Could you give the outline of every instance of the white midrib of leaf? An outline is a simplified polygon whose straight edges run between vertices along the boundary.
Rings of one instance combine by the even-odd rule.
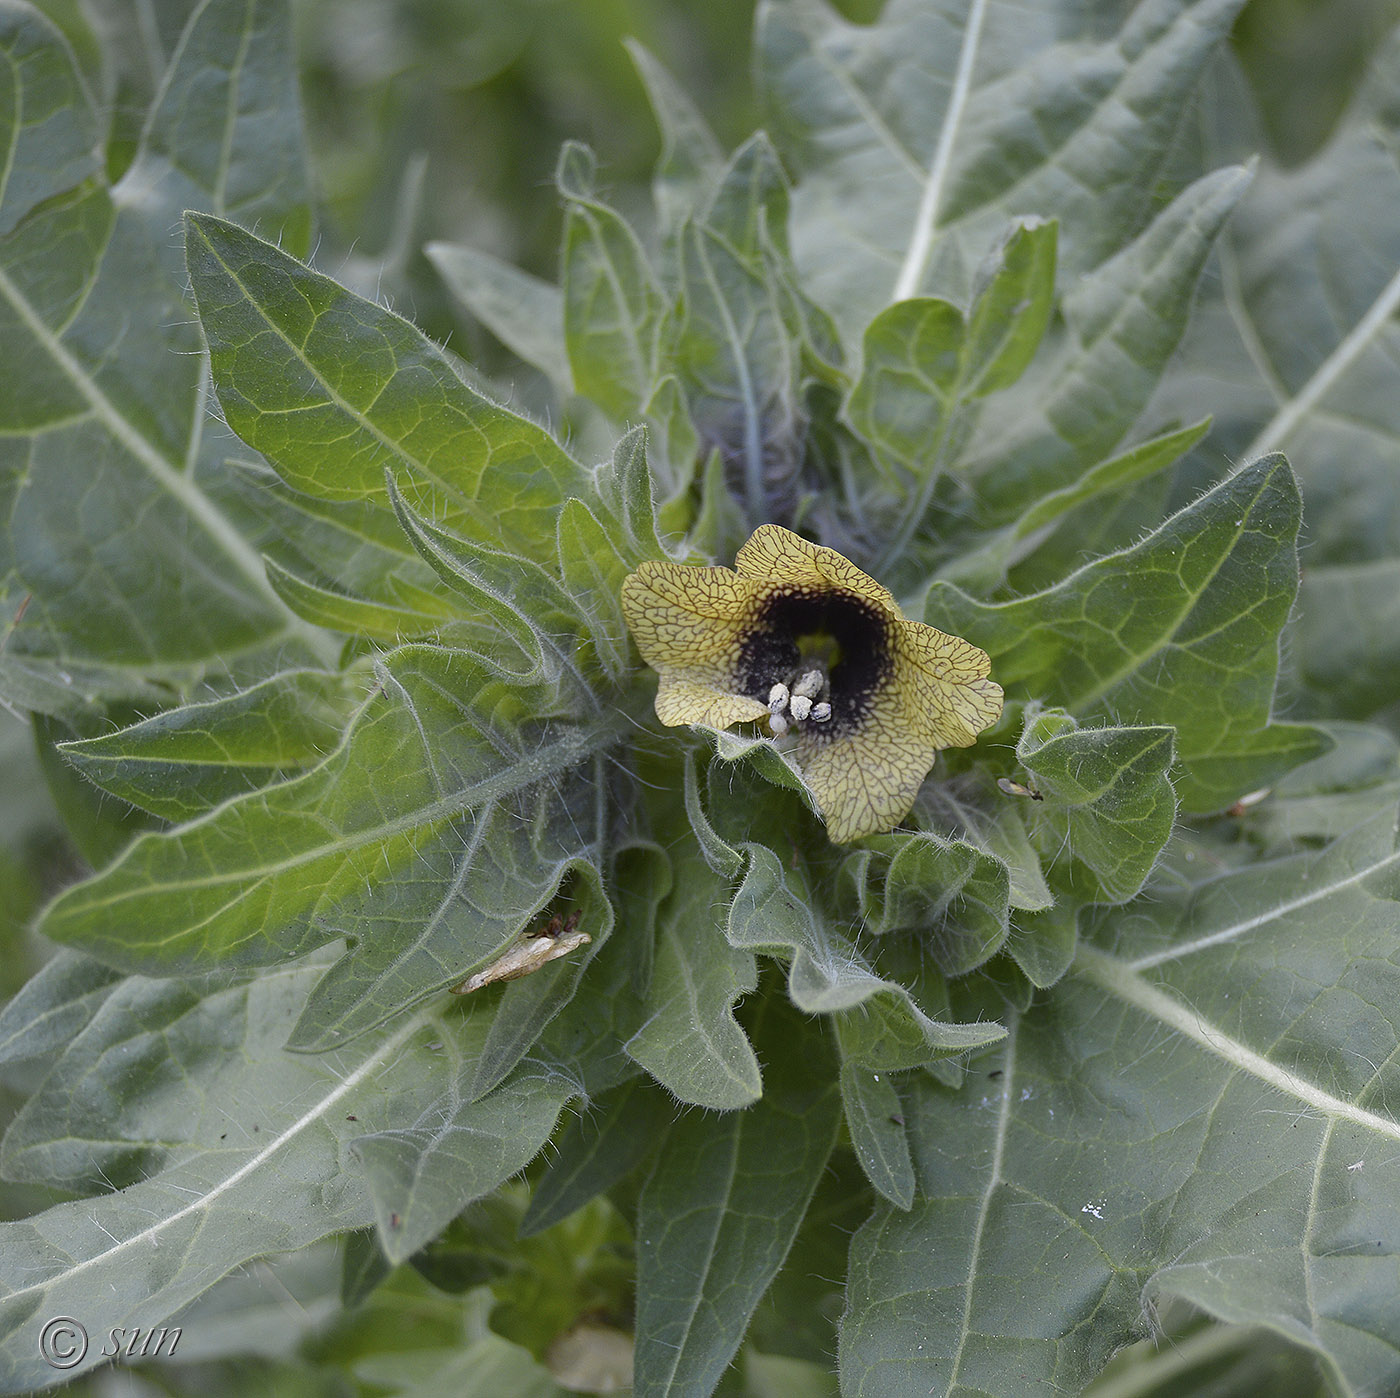
[[[898,302],[916,295],[929,261],[936,229],[941,198],[961,118],[968,99],[987,0],[971,0],[953,84],[934,155],[925,178],[913,235],[892,294],[892,301]]]
[[[434,468],[426,459],[409,451],[403,442],[391,437],[371,420],[367,410],[359,410],[337,390],[300,344],[293,340],[273,318],[265,306],[252,294],[242,278],[196,225],[190,225],[190,235],[199,237],[206,250],[270,333],[305,370],[325,395],[327,400],[351,422],[371,436],[391,457],[407,466],[420,477],[430,481],[448,497],[471,507],[478,505],[476,498],[463,490],[459,484]],[[503,416],[516,417],[510,410],[490,404],[461,379],[442,350],[424,338],[425,346],[436,362],[454,380],[454,385]],[[406,318],[385,307],[377,307],[382,314],[404,326],[414,336],[421,337],[421,332]]]
[[[37,314],[25,296],[0,267],[0,292],[36,341],[88,404],[93,415],[165,492],[169,493],[217,542],[241,574],[250,582],[261,599],[268,601],[284,614],[288,610],[266,579],[260,555],[214,505],[190,476],[177,469],[131,424]]]
[[[1331,1119],[1342,1119],[1396,1141],[1400,1141],[1400,1123],[1366,1110],[1323,1089],[1249,1048],[1187,1005],[1141,977],[1130,964],[1082,943],[1076,953],[1075,970],[1107,991],[1190,1040],[1217,1057]]]
[[[1398,269],[1365,314],[1327,357],[1298,392],[1281,405],[1269,423],[1261,430],[1239,458],[1241,466],[1281,445],[1310,411],[1315,408],[1345,374],[1400,308],[1400,271]]]
[[[1348,874],[1320,884],[1304,894],[1280,904],[1273,905],[1257,914],[1193,940],[1123,964],[1134,974],[1154,967],[1236,939],[1278,918],[1286,916],[1361,882],[1372,875],[1400,862],[1399,849]]]
[[[638,381],[647,387],[641,396],[644,403],[647,399],[655,376],[651,353],[639,337],[622,279],[607,243],[600,230],[598,218],[587,204],[579,200],[578,207],[587,219],[605,271],[605,279],[618,310],[618,320]],[[655,289],[648,284],[642,288],[644,301],[651,311],[657,296]],[[645,267],[645,259],[639,246],[635,250],[639,267]]]
[[[690,1272],[696,1281],[682,1321],[680,1339],[666,1345],[673,1355],[664,1374],[664,1391],[669,1391],[693,1330],[698,1312],[706,1298],[701,1279],[707,1279],[714,1264],[718,1241],[728,1214],[727,1206],[713,1210],[713,1219],[704,1256],[691,1263]],[[741,1141],[751,1113],[743,1111],[729,1115],[728,1121],[733,1123],[723,1181],[723,1195],[725,1199],[732,1197],[737,1170]]]
[[[312,864],[322,858],[389,841],[540,780],[614,740],[624,725],[616,720],[583,734],[572,734],[514,762],[507,770],[373,826],[317,845],[280,860],[157,885],[146,882],[83,905],[83,914],[90,917],[97,908],[114,909],[131,900],[139,901],[172,888],[191,890],[235,884],[234,892],[196,922],[181,924],[180,935],[189,936],[210,926],[257,892],[272,878]],[[169,839],[167,832],[159,831],[141,834],[111,868],[115,870],[154,840]],[[235,797],[181,828],[185,832],[218,819],[236,801],[251,798]],[[321,774],[324,765],[285,784],[291,786]],[[328,760],[343,750],[343,743]],[[76,892],[89,886],[77,885]]]
[[[729,303],[718,283],[701,235],[696,234],[696,253],[730,346],[742,401],[744,416],[744,450],[743,472],[746,508],[751,527],[756,528],[766,517],[764,500],[762,446],[760,428],[760,411],[744,341],[733,318]]]
[[[41,1296],[56,1284],[65,1283],[91,1268],[108,1262],[128,1251],[158,1248],[163,1233],[187,1218],[208,1211],[212,1205],[266,1165],[301,1134],[323,1118],[367,1079],[390,1063],[413,1035],[436,1018],[437,1008],[421,1011],[412,1017],[351,1072],[232,1173],[190,1203],[132,1235],[54,1275],[6,1294],[6,1303],[35,1292]]]
[[[952,1393],[956,1385],[967,1340],[971,1332],[971,1312],[982,1244],[988,1215],[994,1194],[1003,1181],[1003,1165],[1004,1149],[1012,1117],[1011,1107],[1015,1067],[1016,1024],[1014,1017],[1007,1027],[1006,1047],[1002,1080],[1003,1092],[996,1128],[992,1163],[982,1194],[970,1247],[966,1281],[963,1287],[963,1310],[958,1332],[958,1343],[951,1360],[945,1393]]]

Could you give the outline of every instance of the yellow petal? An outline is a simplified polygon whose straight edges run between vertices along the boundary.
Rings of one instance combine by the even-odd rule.
[[[820,807],[832,842],[843,843],[892,828],[906,817],[940,748],[971,745],[980,731],[998,718],[1002,705],[1001,688],[986,677],[991,663],[985,652],[965,641],[920,623],[900,622],[894,627],[896,654],[890,678],[876,690],[860,726],[831,740],[816,731],[799,737],[799,764]]]
[[[667,562],[647,561],[625,580],[621,591],[624,614],[643,658],[654,668],[705,666],[731,662],[736,657],[757,588],[727,567],[691,567]]]
[[[900,693],[904,717],[912,733],[939,748],[970,746],[981,731],[998,720],[1002,710],[1002,689],[987,677],[991,661],[985,652],[962,639],[917,622],[903,622],[897,629],[896,643],[899,653],[896,661],[894,683]]]
[[[822,812],[831,841],[842,844],[869,835],[890,830],[907,815],[936,755],[932,744],[914,739],[893,716],[882,723],[873,716],[862,727],[813,750],[809,756],[798,756],[802,773]]]
[[[777,525],[765,524],[757,529],[739,551],[734,565],[741,576],[762,584],[844,590],[873,603],[897,617],[901,615],[893,595],[835,550],[813,544],[796,534]]]
[[[691,678],[678,677],[671,671],[662,677],[655,702],[655,710],[661,722],[669,726],[685,724],[704,724],[721,729],[733,723],[753,720],[767,716],[769,711],[765,704],[742,695],[727,692],[719,685]]]

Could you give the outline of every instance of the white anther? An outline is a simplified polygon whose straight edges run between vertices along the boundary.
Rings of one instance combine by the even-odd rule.
[[[790,709],[793,719],[800,721],[807,719],[813,707],[811,699],[802,693],[793,693],[790,702]]]
[[[820,723],[828,721],[831,717],[831,705],[826,702],[821,702],[812,706],[810,714],[812,721]]]
[[[812,699],[820,692],[825,679],[823,672],[819,670],[809,670],[802,675],[793,688],[792,694]]]
[[[769,720],[770,728],[775,737],[781,736],[787,732],[789,727],[788,720],[780,714],[776,713],[771,713]]]
[[[786,707],[789,701],[789,691],[786,685],[780,682],[774,684],[770,690],[767,703],[771,713],[778,714]]]

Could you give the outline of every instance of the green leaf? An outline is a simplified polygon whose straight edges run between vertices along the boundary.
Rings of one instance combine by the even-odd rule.
[[[580,1093],[604,1090],[633,1071],[620,1052],[620,1043],[635,1027],[640,1016],[630,991],[630,967],[616,964],[626,957],[637,937],[631,928],[613,942],[614,915],[594,865],[579,863],[558,895],[591,942],[565,959],[559,959],[505,985],[482,1050],[476,1055],[466,1091],[472,1101],[495,1089],[533,1049],[533,1057],[575,1085]],[[560,1051],[561,1012],[571,1022],[562,1027],[565,1040],[574,1040],[580,1027],[588,1046],[575,1043]]]
[[[90,781],[127,802],[174,822],[191,819],[227,799],[318,764],[338,743],[351,711],[364,697],[369,677],[355,674],[331,675],[315,671],[287,671],[229,697],[171,709],[111,734],[62,744],[59,752]]]
[[[1341,563],[1303,572],[1300,595],[1301,624],[1298,630],[1303,681],[1312,691],[1325,696],[1330,714],[1361,717],[1393,702],[1396,697],[1395,677],[1400,668],[1400,561],[1399,557],[1349,565]]]
[[[99,150],[99,119],[67,45],[50,23],[28,6],[11,6],[0,24],[0,42],[12,77],[0,110],[11,153],[0,187],[0,318],[13,367],[0,391],[7,443],[0,475],[0,579],[29,600],[23,624],[10,639],[4,677],[20,701],[62,713],[64,676],[78,677],[77,694],[146,699],[148,675],[182,690],[209,664],[224,672],[231,657],[282,647],[281,664],[305,660],[323,648],[282,606],[268,585],[242,509],[225,491],[226,436],[208,423],[205,372],[186,297],[186,279],[168,232],[183,208],[213,209],[260,221],[269,233],[304,248],[310,228],[287,10],[283,5],[216,3],[190,12],[125,176],[108,189]]]
[[[61,948],[0,1010],[0,1062],[5,1063],[40,1057],[66,1045],[93,1017],[122,976],[98,961]]]
[[[619,420],[636,415],[650,399],[656,378],[657,343],[663,300],[638,239],[626,222],[594,193],[597,161],[586,147],[570,141],[561,152],[556,178],[566,211],[562,262],[565,341],[575,387]]]
[[[1206,435],[1212,423],[1207,419],[1186,428],[1163,433],[1089,468],[1073,483],[1034,498],[1015,522],[993,533],[985,543],[957,557],[939,570],[939,578],[989,592],[1004,582],[1007,570],[1038,548],[1056,527],[1080,522],[1063,520],[1064,516],[1112,492],[1118,492],[1151,477],[1177,461]],[[1082,533],[1075,533],[1076,547],[1084,543]]]
[[[0,1014],[3,1209],[0,1243],[0,1389],[53,1384],[36,1332],[58,1310],[99,1328],[181,1322],[215,1389],[557,1395],[626,1376],[637,1322],[637,1389],[744,1397],[1188,1390],[1396,1392],[1395,1209],[1400,760],[1393,727],[1400,274],[1400,27],[1387,15],[1300,46],[1310,20],[1224,0],[1008,8],[981,0],[764,0],[757,22],[769,144],[718,89],[707,98],[726,148],[655,60],[633,51],[663,134],[654,217],[622,159],[605,194],[581,147],[563,155],[565,291],[469,251],[434,248],[448,287],[528,363],[508,392],[439,345],[450,309],[406,257],[418,230],[463,227],[539,267],[541,224],[490,173],[530,170],[564,135],[506,109],[522,73],[542,92],[629,80],[607,7],[557,6],[543,30],[507,0],[479,3],[466,70],[456,16],[424,12],[354,64],[328,2],[299,9],[330,228],[317,252],[365,301],[301,263],[311,231],[287,0],[199,0],[99,7],[14,1],[1,15],[0,307],[12,368],[0,390],[0,700],[34,708],[42,765],[0,762],[15,795],[0,833],[4,991],[44,956],[26,924],[56,888],[46,925],[71,939]],[[726,563],[761,518],[838,549],[917,615],[989,649],[1007,712],[977,746],[943,754],[900,831],[832,847],[782,737],[660,728],[617,605],[620,581],[645,558]],[[556,914],[592,939],[521,980],[445,995]],[[679,36],[697,71],[737,72],[724,6],[686,8]],[[1279,138],[1285,68],[1305,49],[1317,151]],[[248,1301],[277,1252],[294,1307]],[[461,155],[487,137],[492,161],[461,201]],[[75,885],[72,847],[111,867]],[[423,309],[425,337],[379,302]],[[134,840],[127,821],[184,823]]]
[[[620,527],[622,547],[629,563],[666,557],[658,539],[653,477],[648,454],[648,431],[639,426],[631,430],[619,440],[609,462],[599,467],[595,475],[596,488],[608,511]]]
[[[785,870],[771,850],[751,842],[744,845],[748,868],[731,904],[726,932],[731,946],[778,955],[788,962],[788,993],[794,1005],[804,1012],[837,1014],[839,1024],[855,1019],[884,1034],[893,1026],[904,1041],[914,1046],[910,1065],[982,1045],[1000,1036],[999,1026],[946,1023],[925,1012],[902,984],[880,976],[846,936],[834,929],[800,874]],[[880,1063],[879,1051],[871,1045],[871,1034],[863,1051]]]
[[[960,804],[958,813],[963,819],[967,840],[1007,866],[1008,875],[1008,908],[1034,912],[1052,906],[1055,899],[1046,882],[1040,857],[1033,845],[1022,814],[1014,800],[997,804],[990,813],[982,809]],[[1013,933],[1015,924],[1014,918],[1011,922]]]
[[[1002,412],[984,417],[982,434],[969,445],[967,470],[975,475],[987,510],[1004,515],[1045,494],[1074,486],[1086,466],[1098,462],[1118,444],[1148,404],[1185,329],[1196,285],[1221,228],[1252,177],[1247,169],[1233,167],[1214,172],[1191,185],[1128,246],[1079,282],[1062,302],[1069,334],[1046,383],[1027,384],[1020,401],[1005,404]]]
[[[1076,909],[1072,903],[1063,902],[1019,918],[1008,939],[1007,950],[1018,968],[1036,989],[1046,989],[1058,982],[1070,969],[1078,941]]]
[[[1340,837],[1400,802],[1400,744],[1391,733],[1370,725],[1334,722],[1324,728],[1335,745],[1330,751],[1290,771],[1253,810],[1250,826],[1263,849],[1270,854],[1292,853],[1308,841]]]
[[[675,886],[659,910],[655,961],[646,999],[648,1015],[642,1027],[626,1044],[626,1053],[683,1101],[721,1111],[747,1106],[759,1099],[763,1083],[751,1043],[733,1016],[734,1003],[757,986],[757,969],[753,953],[732,947],[725,938],[720,918],[729,898],[729,880],[718,876],[702,861],[692,857],[674,864]]]
[[[1031,818],[1043,851],[1054,864],[1056,852],[1063,849],[1072,861],[1069,886],[1088,900],[1105,903],[1126,902],[1141,890],[1172,831],[1177,805],[1168,774],[1174,760],[1175,729],[1167,727],[1081,729],[1067,713],[1051,711],[1027,716],[1026,727],[1017,745],[1017,759],[1033,777],[1040,799],[1033,805]]]
[[[460,1020],[421,1013],[331,1059],[283,1053],[278,1029],[294,1016],[319,968],[306,966],[267,972],[248,984],[204,993],[176,982],[129,978],[115,987],[91,1025],[71,1041],[50,1077],[47,1090],[12,1127],[5,1148],[13,1169],[52,1171],[103,1192],[51,1207],[26,1220],[0,1225],[0,1385],[13,1393],[52,1383],[53,1371],[43,1359],[38,1330],[51,1315],[80,1315],[93,1336],[106,1335],[111,1326],[158,1326],[224,1274],[263,1254],[294,1249],[344,1229],[366,1227],[372,1220],[371,1201],[358,1174],[347,1167],[354,1138],[411,1122],[451,1087],[440,1045],[462,1032]],[[102,1173],[110,1166],[130,1181],[114,1193]],[[102,1362],[96,1343],[76,1373]],[[93,1095],[82,1108],[80,1083],[86,1081]]]
[[[1338,94],[1339,117],[1327,143],[1310,158],[1287,166],[1267,158],[1231,223],[1222,247],[1222,277],[1186,344],[1180,364],[1159,395],[1164,411],[1210,411],[1216,416],[1218,450],[1239,461],[1280,448],[1289,451],[1307,498],[1308,575],[1320,580],[1330,568],[1340,567],[1339,591],[1346,594],[1349,571],[1364,563],[1400,556],[1400,502],[1393,488],[1395,449],[1400,417],[1387,385],[1393,380],[1400,284],[1400,181],[1390,149],[1400,122],[1397,112],[1400,37],[1390,22],[1356,55],[1367,59],[1365,80]],[[1327,666],[1326,693],[1339,696],[1346,687],[1350,659],[1330,649],[1336,630],[1324,623],[1303,638],[1322,647],[1316,660],[1304,658],[1305,671],[1315,680]]]
[[[809,290],[847,327],[858,327],[887,304],[926,293],[965,299],[974,269],[1005,219],[1031,211],[1055,216],[1060,222],[1061,258],[1071,277],[1091,270],[1138,232],[1159,207],[1164,169],[1179,142],[1192,94],[1239,8],[1239,0],[1156,0],[1131,12],[1114,35],[1102,17],[1047,11],[1008,22],[991,5],[973,4],[952,14],[909,0],[887,5],[877,25],[851,24],[824,4],[784,0],[760,8],[756,60],[767,126],[798,178],[794,194],[793,246]]]
[[[751,265],[760,261],[765,233],[775,241],[777,248],[785,252],[788,220],[788,184],[776,152],[766,134],[758,132],[737,149],[720,176],[702,221],[713,232],[726,240],[732,251]]]
[[[379,1243],[391,1262],[402,1262],[435,1237],[464,1206],[492,1192],[521,1169],[536,1155],[551,1135],[563,1104],[576,1092],[573,1083],[554,1074],[522,1067],[491,1094],[470,1102],[463,1090],[475,1073],[474,1044],[460,1046],[447,1037],[439,1045],[449,1055],[447,1093],[424,1109],[417,1119],[358,1137],[350,1148],[362,1163],[374,1200]]]
[[[1055,226],[1016,227],[984,264],[969,320],[950,302],[930,297],[900,300],[877,315],[864,333],[862,374],[846,405],[847,420],[872,448],[898,516],[878,556],[877,572],[892,568],[922,531],[941,473],[957,464],[974,419],[967,410],[975,400],[1018,379],[1039,345],[1051,312],[1054,288]],[[885,501],[881,512],[890,513],[890,501]]]
[[[884,466],[894,489],[905,481],[920,482],[940,471],[961,374],[965,329],[962,313],[950,302],[934,299],[909,299],[890,306],[870,323],[863,340],[862,371],[846,409],[852,425],[874,449],[876,461]]]
[[[723,163],[722,151],[699,109],[660,62],[633,37],[623,41],[641,79],[661,135],[662,148],[653,182],[653,192],[661,227],[672,237],[697,210],[702,193],[711,185]]]
[[[1400,239],[1395,236],[1400,184],[1390,150],[1396,134],[1400,39],[1391,22],[1356,53],[1369,71],[1336,98],[1338,117],[1325,144],[1308,159],[1284,164],[1265,158],[1255,184],[1232,221],[1222,248],[1222,279],[1160,400],[1169,412],[1188,399],[1217,413],[1219,448],[1236,459],[1279,448],[1290,451],[1305,493],[1306,568],[1294,654],[1307,709],[1358,716],[1390,708],[1394,686],[1389,681],[1386,564],[1400,556],[1400,512],[1394,487],[1395,448],[1400,425],[1391,391],[1396,350],[1395,311],[1400,302]]]
[[[520,1227],[522,1237],[537,1234],[570,1215],[639,1167],[666,1137],[674,1114],[671,1102],[642,1078],[623,1084],[571,1119],[556,1139],[549,1168],[537,1184]]]
[[[676,1123],[663,1145],[642,1194],[638,1212],[638,1299],[635,1391],[640,1394],[710,1395],[732,1358],[755,1307],[783,1261],[835,1143],[839,1114],[834,1086],[811,1066],[819,1051],[810,1028],[771,1001],[755,1031],[767,1065],[762,1099],[747,1111],[714,1117],[692,1112]]]
[[[13,73],[0,116],[12,154],[0,198],[0,234],[8,235],[34,209],[54,195],[72,189],[100,173],[95,114],[81,81],[73,55],[53,24],[36,11],[15,9],[6,18],[3,44]]]
[[[506,551],[490,550],[432,524],[406,503],[392,479],[388,486],[389,499],[409,541],[452,592],[464,601],[453,637],[465,648],[471,648],[493,671],[528,682],[565,676],[585,690],[588,684],[568,638],[589,634],[589,620],[552,570],[533,559]],[[508,659],[521,662],[521,668],[506,663]]]
[[[120,802],[112,802],[75,771],[61,756],[58,745],[79,735],[83,731],[62,720],[34,714],[33,719],[36,758],[47,792],[62,822],[67,837],[88,864],[99,868],[119,856],[135,836],[146,830],[158,827],[158,822],[143,811]]]
[[[391,613],[405,612],[412,625],[424,626],[424,618],[452,619],[453,610],[443,598],[430,566],[416,553],[393,512],[384,500],[328,501],[290,489],[266,463],[231,459],[226,463],[229,489],[258,530],[266,567],[308,581],[319,591],[328,590],[384,608]]]
[[[1120,722],[1171,723],[1178,731],[1178,755],[1185,769],[1176,791],[1185,810],[1217,810],[1320,750],[1326,739],[1305,725],[1269,723],[1277,667],[1278,637],[1297,589],[1296,537],[1301,504],[1288,463],[1276,456],[1261,459],[1217,485],[1134,547],[1090,563],[1048,591],[1001,604],[978,603],[947,584],[936,583],[927,596],[925,620],[970,639],[993,655],[993,674],[1004,684],[1084,717],[1106,715]]]
[[[840,1086],[843,1109],[853,1148],[867,1177],[878,1193],[897,1207],[906,1210],[913,1205],[915,1181],[901,1099],[888,1073],[875,1072],[855,1062],[843,1062],[840,1074]]]
[[[268,580],[279,597],[290,609],[307,621],[327,629],[391,644],[416,637],[428,637],[442,630],[446,618],[440,598],[428,598],[426,606],[389,605],[359,597],[301,576],[269,558],[266,562]]]
[[[343,1240],[341,1294],[342,1303],[348,1308],[357,1309],[393,1270],[379,1245],[376,1233],[369,1228],[348,1233]]]
[[[562,393],[572,388],[572,375],[565,343],[563,294],[559,288],[474,247],[434,241],[423,249],[453,296],[519,358],[539,369]]]
[[[877,936],[900,933],[917,933],[942,972],[951,976],[962,975],[987,961],[1000,947],[1008,932],[1009,876],[1005,865],[969,844],[929,834],[897,833],[868,839],[863,850],[848,856],[842,868],[866,931]]]
[[[981,285],[973,299],[960,371],[970,397],[980,397],[1011,386],[1022,376],[1040,344],[1053,308],[1056,256],[1057,224],[1022,222],[1014,226],[1003,243],[997,247],[979,274]]]
[[[415,507],[430,501],[438,521],[492,544],[511,543],[527,551],[543,530],[551,531],[561,499],[586,492],[586,475],[541,427],[483,398],[464,382],[445,353],[409,323],[385,308],[355,296],[275,247],[219,219],[191,214],[185,231],[189,270],[221,405],[230,427],[265,455],[293,488],[331,500],[382,499],[386,469],[393,469]]]
[[[773,287],[726,242],[703,225],[690,225],[682,235],[681,310],[671,332],[675,367],[703,447],[715,447],[742,485],[741,491],[751,528],[780,511],[799,463],[802,424],[795,392],[796,356]]]
[[[1386,1388],[1396,1382],[1396,1326],[1357,1283],[1400,1245],[1393,1195],[1376,1166],[1393,1155],[1400,1128],[1386,1107],[1400,1033],[1386,988],[1395,976],[1397,869],[1393,809],[1324,849],[1238,870],[1101,915],[1087,935],[1105,938],[1113,953],[1081,946],[1074,973],[1049,992],[1044,1011],[1013,1020],[1006,1044],[981,1062],[996,1066],[995,1090],[978,1109],[960,1095],[913,1080],[907,1117],[921,1197],[907,1214],[882,1205],[853,1242],[849,1307],[841,1335],[843,1380],[851,1393],[1014,1392],[1035,1384],[1079,1391],[1141,1317],[1143,1301],[1179,1296],[1222,1320],[1267,1326],[1314,1350],[1354,1388]]]
[[[576,813],[580,797],[565,776],[618,737],[618,717],[598,713],[579,719],[574,704],[548,685],[524,686],[501,680],[469,656],[424,645],[399,649],[376,666],[378,684],[338,747],[316,768],[290,781],[234,800],[175,832],[139,838],[107,873],[63,893],[44,916],[49,935],[121,967],[168,974],[220,966],[270,964],[344,934],[358,943],[319,988],[294,1036],[303,1047],[331,1047],[495,958],[546,901],[568,868],[589,858],[596,835]]]
[[[626,621],[621,608],[621,585],[631,569],[606,529],[582,501],[575,499],[566,501],[558,516],[557,545],[562,583],[574,602],[587,618],[594,651],[605,675],[615,684],[620,684],[632,667],[632,649]]]

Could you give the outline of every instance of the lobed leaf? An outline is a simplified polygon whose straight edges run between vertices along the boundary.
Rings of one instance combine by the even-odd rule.
[[[338,502],[381,497],[386,469],[393,469],[412,489],[411,505],[432,501],[440,521],[497,546],[511,542],[523,551],[552,523],[562,498],[585,491],[585,474],[541,427],[483,398],[460,377],[446,354],[404,319],[347,291],[280,250],[229,223],[203,215],[190,215],[185,233],[190,276],[225,418],[244,440],[265,454],[290,486]]]
[[[55,1072],[56,1082],[87,1075],[91,1086],[86,1113],[62,1089],[38,1098],[6,1147],[12,1158],[44,1170],[63,1160],[68,1178],[97,1174],[109,1163],[143,1161],[142,1176],[118,1191],[58,1204],[26,1220],[0,1225],[0,1388],[20,1393],[54,1381],[37,1339],[41,1325],[53,1315],[81,1315],[94,1336],[119,1328],[158,1326],[229,1271],[261,1255],[299,1248],[330,1233],[372,1222],[372,1201],[359,1174],[347,1167],[348,1152],[357,1137],[410,1122],[451,1086],[440,1045],[464,1032],[461,1023],[425,1011],[331,1059],[284,1053],[277,1045],[280,1034],[318,972],[312,965],[267,972],[248,984],[202,994],[178,983],[129,978],[116,986],[88,1027],[74,1038]],[[103,1362],[95,1344],[77,1372]]]
[[[362,701],[369,679],[362,674],[332,675],[317,671],[287,671],[231,696],[171,709],[111,734],[62,744],[61,755],[90,781],[123,800],[171,821],[189,820],[208,811],[228,797],[240,795],[318,764],[337,744],[352,709]]]
[[[468,655],[428,646],[404,647],[376,666],[377,685],[334,752],[299,778],[237,798],[178,831],[139,838],[104,875],[64,892],[44,916],[48,934],[121,967],[169,974],[226,966],[266,965],[346,933],[357,944],[317,991],[295,1037],[305,1047],[338,1043],[494,958],[549,897],[569,867],[593,859],[598,832],[575,820],[566,774],[618,737],[617,715],[576,716],[570,703],[547,684],[525,686],[502,680]]]
[[[657,376],[656,360],[663,299],[639,241],[628,224],[594,193],[596,162],[587,148],[569,142],[561,153],[556,179],[566,209],[562,261],[564,334],[572,376],[577,389],[619,420],[635,416],[650,399]]]
[[[979,603],[947,584],[937,582],[928,594],[924,617],[937,626],[970,637],[991,654],[997,679],[1083,716],[1106,715],[1118,722],[1172,723],[1184,773],[1177,792],[1186,810],[1217,810],[1321,750],[1326,739],[1305,725],[1271,723],[1270,712],[1276,677],[1278,635],[1297,591],[1296,534],[1302,507],[1291,471],[1281,457],[1265,457],[1217,485],[1134,547],[1089,563],[1053,589],[1005,603]]]
[[[519,358],[539,369],[561,392],[572,388],[572,375],[565,343],[563,294],[559,288],[485,252],[468,246],[434,241],[423,249],[453,296]]]
[[[1048,10],[1032,14],[983,2],[954,10],[907,0],[887,5],[877,25],[852,24],[815,0],[771,0],[758,11],[757,68],[768,128],[798,174],[794,195],[793,248],[809,290],[848,327],[858,327],[888,303],[927,293],[964,299],[975,267],[1000,224],[1027,211],[1058,217],[1063,261],[1073,277],[1093,269],[1139,232],[1155,211],[1201,75],[1240,7],[1236,0],[1155,0],[1128,13],[1115,35],[1089,17]]]
[[[1397,1376],[1395,1327],[1357,1275],[1386,1288],[1400,1242],[1392,1193],[1376,1164],[1393,1156],[1400,1129],[1386,1107],[1400,1031],[1387,987],[1395,978],[1396,851],[1393,812],[1388,811],[1325,849],[1245,869],[1098,917],[1089,934],[1112,951],[1089,947],[1036,1013],[1011,1019],[1007,1041],[979,1063],[995,1072],[981,1104],[924,1082],[911,1082],[907,1118],[920,1198],[907,1214],[882,1204],[854,1240],[841,1350],[843,1385],[852,1395],[1012,1391],[1035,1385],[1081,1388],[1143,1316],[1143,1304],[1176,1295],[1226,1321],[1264,1325],[1316,1352],[1350,1386],[1387,1388]]]
[[[191,322],[184,272],[169,243],[168,228],[188,206],[255,219],[299,248],[309,241],[310,219],[285,5],[261,3],[201,5],[179,19],[178,41],[125,176],[111,188],[105,183],[97,113],[65,39],[30,6],[10,6],[0,25],[11,80],[0,108],[13,151],[0,184],[0,317],[13,368],[0,387],[0,412],[8,431],[0,476],[5,531],[0,538],[0,574],[6,587],[29,598],[23,624],[10,639],[4,679],[20,702],[59,713],[108,697],[149,699],[148,676],[179,691],[206,666],[281,647],[283,665],[322,653],[321,641],[289,615],[266,582],[245,515],[226,489],[223,461],[228,441],[207,423],[205,367]],[[64,675],[82,675],[65,697]]]
[[[676,1123],[666,1137],[641,1196],[638,1211],[638,1305],[635,1391],[639,1394],[692,1394],[699,1398],[712,1392],[735,1352],[752,1313],[786,1255],[835,1142],[839,1115],[834,1087],[822,1074],[811,1073],[811,1031],[802,1034],[797,1018],[770,1001],[755,1034],[766,1058],[765,1093],[751,1109],[715,1118],[693,1112]]]
[[[1039,799],[1032,808],[1034,825],[1052,865],[1062,849],[1073,863],[1070,886],[1092,902],[1125,903],[1141,890],[1171,833],[1176,811],[1176,800],[1168,774],[1174,761],[1175,731],[1169,727],[1080,729],[1070,716],[1052,711],[1030,716],[1017,746],[1017,758],[1034,779]]]

